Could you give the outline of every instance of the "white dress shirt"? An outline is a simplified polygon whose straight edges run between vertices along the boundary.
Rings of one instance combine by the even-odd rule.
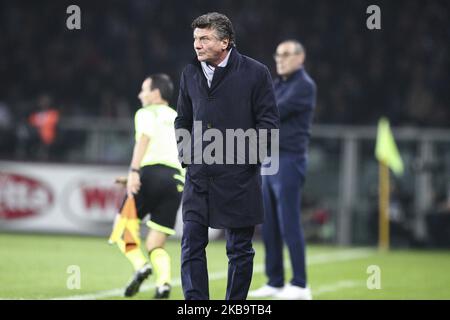
[[[205,76],[207,80],[208,86],[209,87],[211,87],[211,85],[213,78],[215,67],[205,62],[201,62],[202,69]],[[230,50],[225,58],[218,66],[219,67],[226,67],[227,64],[229,59],[230,54],[232,50],[231,48]]]

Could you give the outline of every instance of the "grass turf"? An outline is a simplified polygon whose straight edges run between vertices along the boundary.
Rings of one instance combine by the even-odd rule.
[[[132,269],[129,263],[116,247],[107,244],[107,239],[99,238],[48,235],[0,234],[0,299],[34,299],[71,298],[122,299],[123,287],[131,277]],[[371,248],[349,248],[309,245],[307,251],[309,285],[312,289],[314,299],[450,299],[450,255],[448,251],[393,250],[383,253]],[[223,299],[225,295],[227,260],[224,241],[211,241],[207,249],[208,265],[210,277],[210,299]],[[176,239],[168,242],[167,249],[172,258],[173,289],[170,299],[183,299],[180,283],[180,243]],[[255,242],[255,269],[251,289],[257,288],[265,283],[266,278],[263,272],[264,249],[260,242]],[[369,290],[366,284],[368,277],[367,268],[373,264],[380,268],[380,277],[381,289]],[[79,266],[81,289],[68,289],[67,283],[71,278],[69,266]],[[152,277],[144,283],[141,292],[132,299],[150,299],[153,295]],[[286,279],[290,277],[289,263],[286,263]],[[286,251],[285,258],[289,262]]]

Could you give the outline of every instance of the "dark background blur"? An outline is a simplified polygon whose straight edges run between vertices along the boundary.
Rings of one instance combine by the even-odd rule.
[[[172,76],[176,89],[171,105],[175,108],[180,73],[194,56],[191,23],[197,16],[214,10],[226,14],[233,22],[239,51],[266,64],[275,78],[273,54],[279,41],[292,38],[301,41],[307,50],[306,69],[318,85],[318,100],[314,120],[307,184],[303,195],[305,226],[308,239],[340,243],[374,243],[377,238],[377,164],[374,154],[377,121],[383,115],[391,121],[405,166],[405,176],[393,180],[391,208],[392,242],[402,244],[431,243],[450,246],[450,103],[450,2],[446,0],[411,0],[365,1],[352,0],[280,1],[235,0],[231,1],[106,0],[100,1],[27,1],[0,0],[0,159],[32,162],[54,162],[128,165],[133,145],[133,116],[139,105],[137,96],[144,78],[149,74],[163,72]],[[367,30],[367,7],[373,3],[381,8],[381,30]],[[73,3],[81,8],[81,30],[68,30],[66,8]],[[57,111],[56,127],[39,125],[45,110]],[[47,112],[47,120],[56,114]]]
[[[183,67],[193,56],[191,22],[198,15],[211,11],[218,11],[226,14],[233,22],[237,36],[237,47],[240,52],[261,61],[270,67],[275,77],[272,55],[279,41],[292,37],[303,42],[307,50],[307,69],[318,84],[319,92],[315,122],[323,124],[375,124],[381,114],[388,116],[394,125],[404,125],[450,127],[450,3],[446,1],[324,1],[200,1],[121,0],[98,1],[0,1],[0,99],[4,113],[9,112],[13,122],[26,118],[36,107],[36,98],[43,93],[51,94],[54,104],[65,116],[82,115],[113,118],[132,116],[138,105],[137,94],[142,80],[148,73],[167,72],[177,85]],[[381,6],[382,30],[371,31],[366,28],[366,8],[370,3]],[[66,9],[71,3],[81,7],[81,30],[67,30],[66,25]]]

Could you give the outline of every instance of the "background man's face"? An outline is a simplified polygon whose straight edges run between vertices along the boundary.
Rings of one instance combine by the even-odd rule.
[[[152,104],[153,98],[154,100],[154,95],[156,90],[150,90],[151,86],[151,79],[146,79],[142,84],[141,90],[138,96],[139,100],[140,99],[142,106],[146,106]]]
[[[219,40],[216,31],[217,30],[204,28],[203,29],[195,28],[193,36],[194,36],[194,48],[196,52],[198,60],[202,62],[208,62],[214,64],[218,61],[228,45],[228,40]]]
[[[291,74],[302,67],[305,57],[303,52],[297,52],[295,44],[290,42],[285,42],[287,43],[282,43],[278,46],[276,51],[275,56],[276,67],[278,75],[283,76],[287,76]]]

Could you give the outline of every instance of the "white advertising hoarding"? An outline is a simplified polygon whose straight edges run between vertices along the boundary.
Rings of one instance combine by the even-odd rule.
[[[7,162],[0,162],[0,229],[5,230],[39,232],[55,232],[100,235],[107,235],[111,229],[112,222],[124,195],[123,188],[114,184],[114,178],[125,173],[128,168],[120,167],[81,165],[71,165]]]
[[[114,218],[117,213],[125,195],[125,188],[114,183],[115,178],[126,175],[128,168],[124,166],[79,165],[61,164],[14,162],[0,161],[0,231],[34,232],[75,234],[103,236],[108,237],[111,231]],[[182,233],[182,216],[179,208],[175,229],[176,233],[175,238],[180,238]],[[217,239],[221,234],[222,230],[209,229],[209,239]]]
[[[108,236],[111,230],[112,224],[125,194],[125,188],[114,183],[115,177],[127,175],[127,167],[116,166],[71,165],[36,163],[6,162],[0,162],[0,230],[35,232],[50,232]]]

